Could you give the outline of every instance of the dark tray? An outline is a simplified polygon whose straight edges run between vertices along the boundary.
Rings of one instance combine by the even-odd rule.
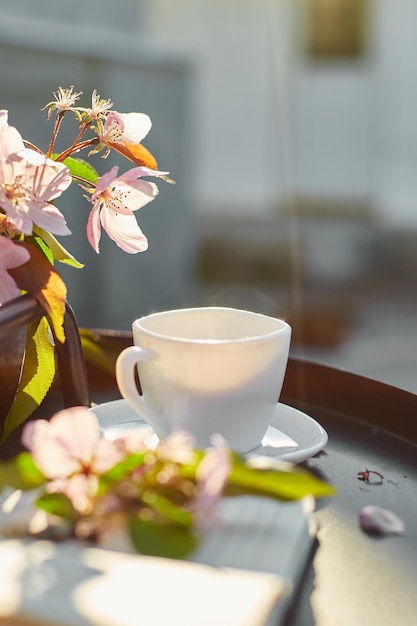
[[[329,434],[328,444],[322,452],[305,463],[307,467],[319,473],[338,488],[338,495],[330,501],[320,503],[315,515],[319,527],[317,548],[286,622],[286,626],[328,625],[365,626],[404,626],[417,624],[417,396],[385,384],[336,369],[295,359],[290,359],[281,401],[303,410],[322,424]],[[369,503],[393,510],[405,520],[406,529],[405,535],[378,537],[366,535],[358,526],[359,510]],[[383,481],[364,482],[358,479],[358,473],[366,468],[383,474]]]

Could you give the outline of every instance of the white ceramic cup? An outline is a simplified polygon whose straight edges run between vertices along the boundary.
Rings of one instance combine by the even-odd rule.
[[[121,395],[155,431],[160,439],[177,430],[186,430],[194,436],[197,446],[203,448],[210,446],[212,434],[221,434],[229,447],[242,454],[259,446],[269,426],[281,392],[287,365],[291,334],[291,327],[283,320],[248,311],[221,307],[201,307],[160,312],[133,321],[133,345],[122,351],[116,363],[116,378]],[[143,395],[139,394],[135,378],[136,365]]]

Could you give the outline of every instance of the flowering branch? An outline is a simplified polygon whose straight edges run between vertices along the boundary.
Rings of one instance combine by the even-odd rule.
[[[153,200],[158,193],[157,185],[142,178],[147,177],[167,178],[168,172],[158,172],[155,158],[140,144],[152,127],[151,119],[144,113],[123,114],[112,110],[113,103],[100,97],[94,89],[90,107],[80,107],[76,104],[83,93],[60,87],[46,106],[49,120],[56,113],[52,135],[46,152],[21,137],[17,129],[8,124],[8,112],[0,109],[0,305],[17,296],[23,291],[28,291],[44,305],[54,323],[55,337],[64,342],[63,319],[67,288],[54,267],[56,261],[82,267],[54,237],[72,234],[64,216],[54,203],[75,181],[87,192],[86,198],[92,206],[87,223],[87,240],[98,254],[102,227],[115,243],[130,255],[146,250],[148,246],[147,239],[136,221],[135,212]],[[16,392],[16,400],[6,420],[8,433],[25,420],[43,400],[54,377],[54,370],[43,359],[50,348],[36,334],[34,355],[35,373],[47,368],[50,373],[48,380],[43,382],[41,392],[35,383],[29,395],[25,382],[25,365],[34,366],[25,360],[21,380]],[[122,154],[136,166],[120,175],[116,167],[101,176],[89,162],[72,156],[84,150],[89,150],[88,156],[99,151],[105,158],[112,149]],[[79,125],[75,140],[59,154],[54,153],[56,142],[64,117],[69,114],[74,115]],[[93,134],[90,138],[83,138],[88,130]]]
[[[334,488],[307,472],[289,464],[275,464],[269,469],[257,469],[227,448],[221,439],[214,439],[212,448],[205,451],[195,449],[193,439],[185,432],[175,432],[153,449],[149,448],[141,431],[133,431],[114,441],[101,437],[97,418],[91,410],[78,407],[59,412],[48,421],[40,420],[29,422],[24,428],[22,440],[29,450],[10,462],[0,464],[0,487],[22,490],[29,505],[21,525],[17,526],[13,508],[7,507],[9,514],[3,521],[3,532],[22,535],[71,537],[108,546],[120,537],[137,552],[180,559],[193,551],[216,518],[216,512],[222,496],[253,494],[281,500],[296,500],[308,495],[319,497],[334,495]]]

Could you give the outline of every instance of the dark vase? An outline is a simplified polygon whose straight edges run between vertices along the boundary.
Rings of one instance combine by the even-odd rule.
[[[2,436],[5,421],[14,399],[19,380],[25,348],[26,330],[22,329],[6,337],[0,338],[0,431]],[[20,431],[14,432],[0,445],[0,458],[11,456],[20,450]]]

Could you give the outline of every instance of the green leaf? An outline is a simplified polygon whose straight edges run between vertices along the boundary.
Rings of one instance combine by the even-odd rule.
[[[180,476],[189,480],[196,483],[196,474],[198,466],[201,461],[205,456],[205,452],[199,449],[195,449],[190,462],[182,464],[178,467],[178,471]]]
[[[16,489],[27,490],[38,487],[45,483],[46,479],[35,463],[29,452],[23,452],[9,461],[0,462],[0,489],[6,486]]]
[[[39,248],[47,259],[53,266],[54,260],[53,254],[50,248],[43,239],[39,236],[34,234],[34,237],[26,237],[25,241],[30,241],[31,243]],[[35,231],[35,225],[32,230]]]
[[[52,234],[39,227],[34,225],[33,230],[38,236],[37,239],[47,257],[69,265],[78,269],[82,268],[85,266],[75,259],[61,244]],[[49,250],[49,255],[47,251],[47,250]]]
[[[100,483],[104,486],[111,486],[127,477],[138,467],[143,464],[147,452],[143,453],[133,453],[126,456],[123,460],[116,464],[109,470],[101,475],[99,478]]]
[[[79,177],[95,185],[99,177],[99,175],[95,168],[88,162],[80,158],[68,157],[63,162],[68,168],[70,172],[71,176]]]
[[[192,529],[181,526],[156,524],[154,519],[144,520],[136,516],[131,516],[128,521],[129,531],[130,536],[135,549],[140,553],[155,556],[173,558],[183,558],[189,555],[198,545],[198,537]]]
[[[23,363],[22,373],[14,401],[5,421],[2,442],[6,439],[11,432],[28,418],[38,407],[44,399],[54,379],[56,369],[55,364],[55,352],[54,347],[51,343],[49,333],[49,324],[44,316],[38,324],[33,322],[28,328],[26,346],[26,352]]]
[[[36,502],[38,508],[64,519],[70,520],[74,520],[77,516],[76,510],[75,510],[71,501],[63,493],[50,493],[46,494],[43,494]]]
[[[262,469],[251,467],[238,457],[235,457],[225,492],[225,495],[234,495],[247,494],[268,496],[280,500],[297,500],[309,495],[316,497],[332,496],[336,491],[334,487],[316,477],[312,474],[296,466],[288,464],[279,464],[272,469]]]
[[[175,504],[168,499],[157,492],[156,490],[148,489],[143,493],[143,499],[147,506],[173,523],[179,525],[186,527],[191,527],[193,524],[193,517],[191,512]]]

